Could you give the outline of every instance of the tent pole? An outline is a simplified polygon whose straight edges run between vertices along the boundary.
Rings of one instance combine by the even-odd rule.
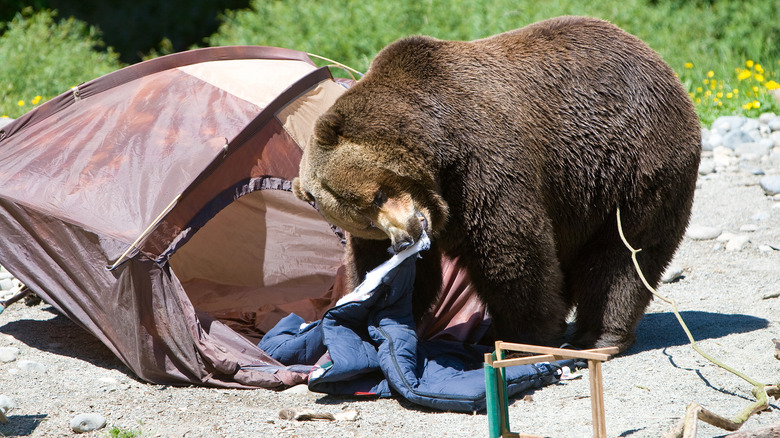
[[[111,266],[107,266],[107,270],[111,271],[124,261],[130,252],[144,239],[150,234],[153,229],[166,214],[171,211],[171,210],[181,197],[183,194],[178,194],[167,206],[152,222],[127,249]]]

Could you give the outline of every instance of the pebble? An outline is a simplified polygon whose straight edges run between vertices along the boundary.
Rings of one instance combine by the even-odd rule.
[[[6,363],[15,361],[18,357],[20,350],[15,347],[0,347],[0,362]]]
[[[762,221],[767,219],[770,218],[770,214],[768,212],[760,211],[750,217],[751,220],[756,221]]]
[[[4,279],[0,279],[0,290],[4,291],[8,291],[14,288],[14,284],[12,279],[10,278],[2,278]]]
[[[758,230],[758,226],[754,224],[746,224],[742,226],[741,225],[740,230],[742,232],[754,232]]]
[[[729,167],[734,161],[733,155],[733,151],[729,148],[720,146],[713,149],[713,160],[716,168],[722,168]]]
[[[755,160],[759,159],[763,156],[768,155],[773,145],[774,144],[763,141],[759,141],[757,142],[753,142],[741,143],[734,148],[735,154],[736,155],[745,159],[750,159]]]
[[[780,175],[773,175],[769,176],[764,176],[759,182],[761,187],[767,195],[775,195],[780,194]]]
[[[41,363],[29,360],[21,360],[17,362],[17,368],[23,371],[34,372],[41,372],[41,373],[46,371],[46,367]]]
[[[759,116],[758,121],[761,124],[768,124],[769,122],[777,117],[774,113],[770,112],[767,112],[763,113]]]
[[[70,425],[72,430],[77,433],[83,433],[99,429],[105,427],[106,423],[105,417],[99,414],[93,413],[87,413],[85,414],[78,414],[71,420]]]
[[[780,117],[775,117],[767,123],[769,129],[774,132],[775,131],[780,131]]]
[[[689,238],[696,240],[711,240],[716,238],[721,235],[722,232],[720,228],[704,226],[696,225],[690,225],[687,229],[685,235]]]
[[[739,129],[746,121],[746,117],[740,116],[721,116],[714,121],[712,125],[712,130],[723,134],[727,133],[733,130]]]
[[[731,131],[723,137],[723,146],[733,150],[741,144],[746,143],[753,142],[755,138],[747,132],[740,130]]]
[[[700,163],[698,171],[699,175],[705,175],[713,173],[715,170],[715,165],[714,160],[710,159],[703,159]]]
[[[726,243],[726,251],[740,251],[744,249],[748,244],[750,240],[749,236],[745,235],[736,235]]]
[[[728,232],[724,232],[718,236],[716,240],[719,242],[727,242],[736,237],[736,235],[732,233]]]
[[[8,419],[6,415],[7,412],[15,408],[15,404],[12,399],[4,395],[0,395],[0,423],[4,424],[8,422]]]
[[[672,283],[680,279],[683,275],[684,270],[682,267],[671,265],[666,270],[661,279],[661,283]]]
[[[308,386],[309,385],[303,384],[299,384],[282,391],[282,393],[290,395],[305,395],[310,393]]]
[[[117,379],[110,377],[102,377],[97,380],[101,383],[108,385],[116,385],[119,383]]]

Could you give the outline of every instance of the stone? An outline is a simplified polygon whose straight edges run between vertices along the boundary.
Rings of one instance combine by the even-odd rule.
[[[740,169],[749,174],[752,175],[760,176],[765,175],[765,171],[762,168],[750,165],[745,163],[741,163],[740,165]]]
[[[773,119],[777,117],[775,113],[771,112],[765,112],[759,115],[758,122],[761,124],[767,124]]]
[[[777,116],[768,121],[767,125],[771,131],[775,132],[776,131],[780,131],[780,117],[777,117]]]
[[[759,184],[766,194],[771,196],[780,194],[780,175],[773,175],[769,176],[765,176],[760,179]]]
[[[1,129],[5,126],[11,123],[14,119],[6,117],[0,117],[0,129]]]
[[[723,146],[733,150],[738,146],[743,143],[749,143],[754,142],[755,138],[748,133],[748,132],[740,130],[735,130],[728,133],[724,135],[723,142]]]
[[[706,139],[702,138],[702,149],[705,151],[712,151],[716,147],[723,146],[723,135],[717,132],[712,131]]]
[[[733,150],[726,147],[721,146],[713,149],[713,160],[716,168],[724,168],[729,166],[733,163],[734,159],[732,156],[733,154]]]
[[[8,419],[6,415],[7,412],[16,407],[14,401],[8,397],[4,395],[0,395],[0,423],[8,423]]]
[[[4,278],[6,279],[0,279],[0,290],[7,291],[13,289],[14,285],[13,280],[9,278]]]
[[[745,224],[740,227],[740,231],[743,232],[754,232],[758,230],[758,226],[754,224]]]
[[[759,130],[760,125],[760,121],[757,119],[747,118],[744,123],[740,126],[740,130],[746,132],[756,131]]]
[[[747,246],[750,241],[749,236],[745,235],[736,235],[726,243],[726,251],[734,252],[743,250]]]
[[[773,141],[773,144],[775,148],[776,148],[780,147],[780,130],[776,130],[771,133],[769,138]]]
[[[744,124],[747,119],[746,117],[738,116],[721,116],[713,122],[712,126],[712,130],[720,133],[725,134],[733,130],[737,130]]]
[[[771,215],[767,212],[763,211],[759,211],[750,217],[750,220],[757,221],[762,221],[768,219]]]
[[[41,363],[29,360],[21,360],[17,362],[17,368],[23,371],[34,372],[41,372],[41,373],[46,371],[46,367]]]
[[[105,417],[99,414],[93,413],[87,413],[85,414],[78,414],[70,421],[70,426],[73,431],[77,433],[82,433],[96,430],[105,427],[106,423]]]
[[[663,283],[672,283],[680,279],[683,275],[684,271],[682,267],[671,265],[666,270],[662,276],[661,281]]]
[[[704,226],[696,225],[689,225],[685,233],[686,237],[690,238],[694,240],[711,240],[716,238],[721,235],[722,231],[720,228]]]
[[[714,160],[710,159],[703,159],[700,163],[698,170],[699,175],[707,175],[712,173],[715,172],[715,165]]]
[[[310,393],[309,388],[308,390],[308,385],[304,384],[300,384],[291,387],[283,391],[282,392],[282,393],[290,395],[305,395]]]
[[[20,350],[15,347],[0,347],[0,362],[6,363],[15,361],[18,357]]]

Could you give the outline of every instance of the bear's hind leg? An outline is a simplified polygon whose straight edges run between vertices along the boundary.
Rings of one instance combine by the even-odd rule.
[[[580,348],[617,346],[622,352],[635,341],[635,330],[653,295],[643,284],[634,266],[630,252],[620,239],[616,226],[606,226],[604,232],[582,250],[575,263],[566,270],[566,288],[576,306],[576,327],[572,343]],[[651,247],[649,243],[638,255],[639,264],[647,281],[654,286],[658,283],[667,263],[671,260],[675,248],[661,243]]]

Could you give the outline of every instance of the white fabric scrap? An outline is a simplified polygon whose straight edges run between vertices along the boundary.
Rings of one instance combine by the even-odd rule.
[[[392,270],[407,258],[415,255],[424,250],[428,250],[431,244],[430,239],[424,231],[415,244],[394,255],[388,260],[366,274],[364,281],[359,285],[350,293],[344,296],[337,302],[336,307],[349,302],[363,301],[369,298],[377,287],[382,283],[382,279]]]

